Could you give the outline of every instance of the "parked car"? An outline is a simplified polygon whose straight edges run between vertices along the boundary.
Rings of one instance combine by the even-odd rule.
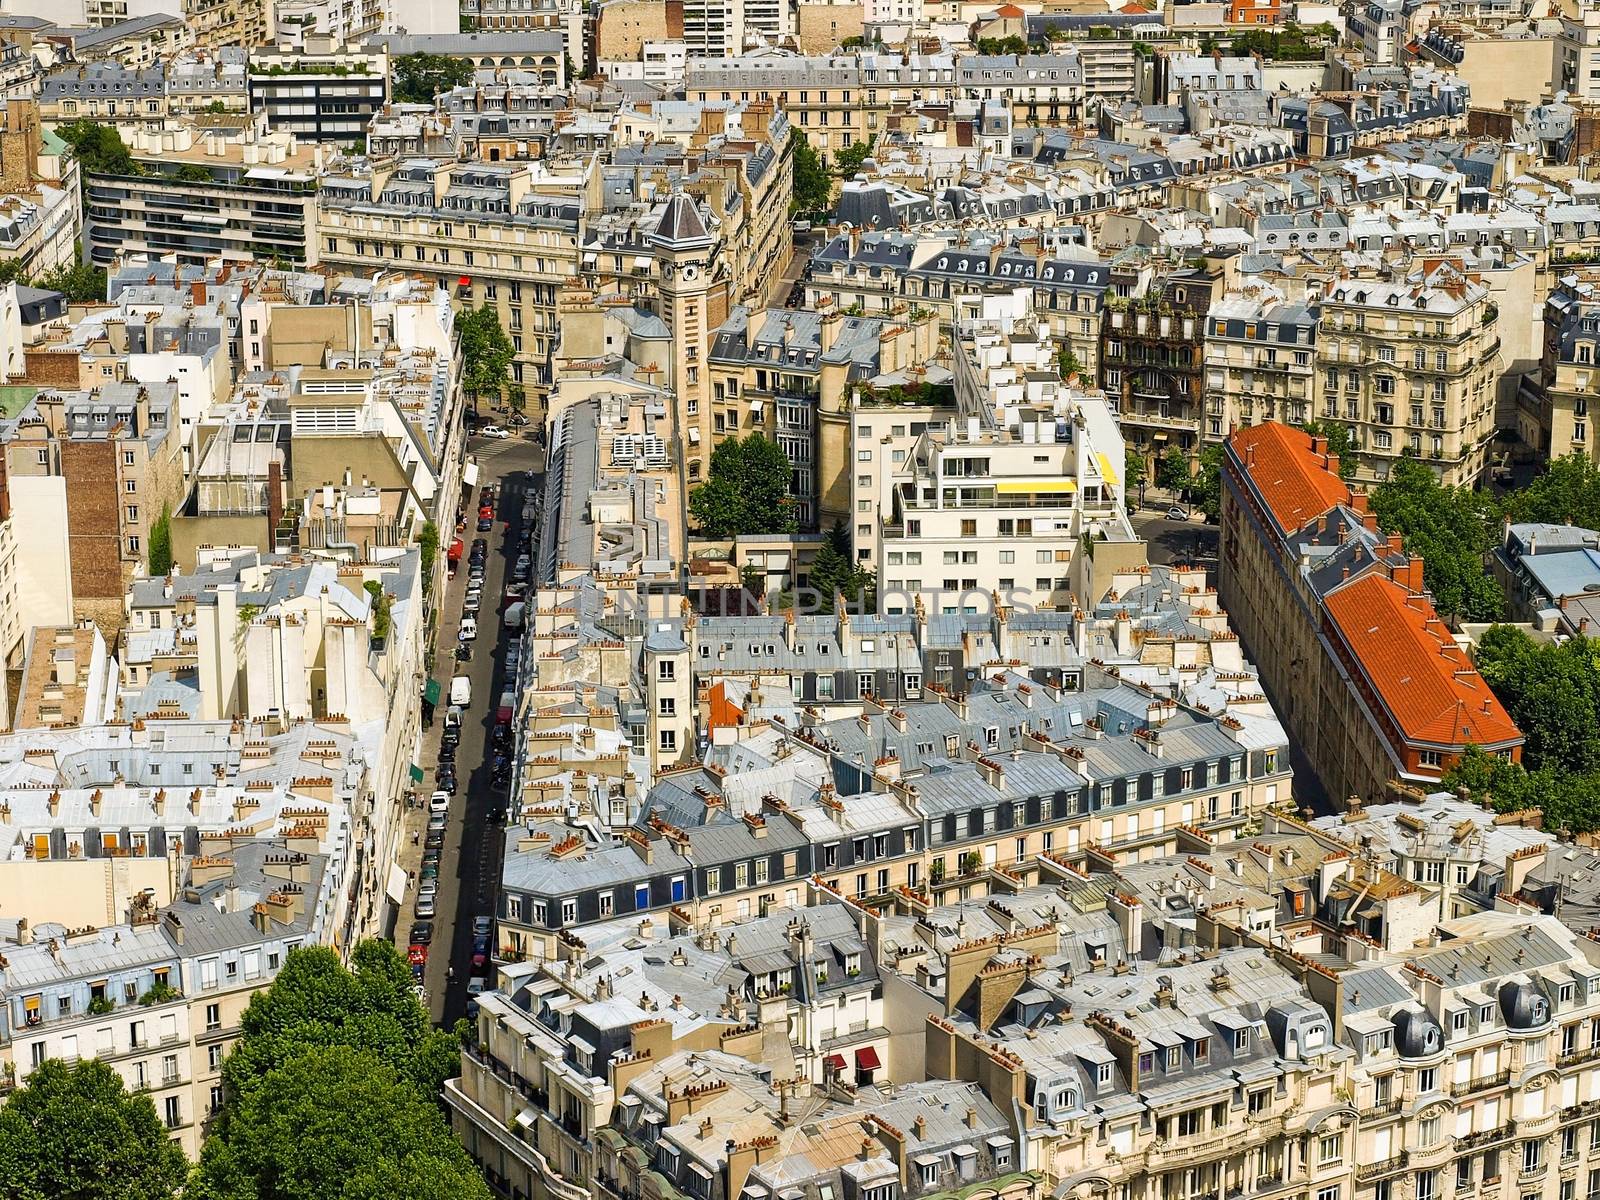
[[[432,895],[418,897],[415,902],[414,911],[418,917],[429,918],[435,916],[435,901]]]
[[[438,755],[438,762],[442,764],[454,764],[456,760],[457,744],[446,745],[441,744]]]
[[[496,439],[504,439],[511,436],[508,431],[501,427],[496,425],[486,425],[478,430],[479,435],[487,438]]]
[[[493,526],[493,522],[492,518],[481,518],[477,521],[476,528],[478,532],[487,532],[491,530]]]
[[[447,824],[447,811],[432,811],[428,817],[427,828],[431,830],[436,828],[441,829],[445,828]]]
[[[474,936],[481,935],[487,937],[492,935],[492,917],[481,915],[473,919],[472,929]]]
[[[1190,519],[1190,513],[1182,507],[1176,506],[1171,506],[1166,513],[1166,517],[1171,520],[1186,521]]]
[[[444,830],[437,830],[427,832],[424,845],[426,849],[442,849],[444,834]],[[419,913],[418,916],[431,916],[431,913]]]
[[[416,922],[411,928],[409,942],[414,945],[426,945],[431,942],[433,935],[433,925],[429,922]]]
[[[448,793],[441,791],[434,791],[430,797],[429,808],[431,813],[440,814],[447,813],[450,806],[451,798]]]
[[[490,945],[490,940],[487,934],[474,934],[472,946],[474,955],[481,954],[487,955]]]
[[[485,978],[480,975],[475,975],[469,979],[467,990],[467,994],[472,997],[480,996],[485,990],[487,986]]]
[[[458,641],[474,641],[477,636],[477,623],[475,618],[469,616],[462,619],[458,633]]]
[[[462,706],[453,703],[447,708],[444,719],[444,725],[447,732],[453,729],[457,731],[458,738],[462,717]]]
[[[463,708],[471,703],[471,679],[465,675],[457,675],[452,678],[450,688],[450,699],[452,707]]]

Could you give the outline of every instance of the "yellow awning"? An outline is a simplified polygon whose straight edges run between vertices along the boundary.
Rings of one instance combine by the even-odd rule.
[[[999,494],[1057,494],[1074,492],[1078,486],[1076,480],[1068,478],[1052,478],[1032,481],[1005,481],[997,482],[996,489]]]
[[[1096,457],[1102,476],[1106,482],[1114,487],[1120,484],[1120,474],[1114,468],[1110,460],[1102,453],[1097,452]]]

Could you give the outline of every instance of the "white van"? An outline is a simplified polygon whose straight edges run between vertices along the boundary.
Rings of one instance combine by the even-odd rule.
[[[504,624],[507,629],[519,629],[523,624],[526,606],[524,602],[511,603],[506,609],[504,616]]]
[[[470,677],[463,675],[457,675],[452,678],[449,696],[452,705],[464,708],[470,704],[471,696],[471,688]]]
[[[469,616],[462,619],[458,633],[458,641],[465,642],[476,640],[477,635],[477,622],[475,618]]]

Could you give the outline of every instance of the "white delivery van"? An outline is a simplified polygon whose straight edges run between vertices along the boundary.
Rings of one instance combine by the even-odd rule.
[[[463,675],[458,675],[452,678],[449,697],[452,705],[464,708],[470,704],[471,696],[471,688],[470,677]]]
[[[504,616],[504,626],[509,629],[519,629],[523,624],[526,606],[524,602],[511,603],[506,609]]]

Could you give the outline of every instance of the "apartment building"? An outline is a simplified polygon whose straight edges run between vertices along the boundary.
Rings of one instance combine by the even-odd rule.
[[[768,51],[740,55],[736,46],[718,56],[692,57],[684,74],[684,96],[691,101],[768,101],[774,103],[808,140],[826,166],[835,152],[858,142],[865,143],[876,130],[868,124],[869,111],[860,64],[856,57],[807,57]],[[686,16],[685,39],[692,43]]]
[[[437,279],[460,307],[493,306],[516,349],[510,384],[524,387],[536,408],[544,403],[552,381],[550,358],[556,343],[557,290],[577,273],[577,246],[590,185],[587,167],[553,168],[540,163],[456,163],[409,159],[324,177],[318,194],[319,260],[357,270],[404,268]]]
[[[1338,462],[1322,440],[1274,421],[1238,431],[1225,443],[1219,594],[1309,769],[1296,776],[1303,795],[1337,803],[1376,803],[1394,781],[1425,788],[1440,778],[1469,743],[1516,760],[1523,736],[1436,615],[1422,586],[1422,561],[1404,554],[1399,537],[1382,533],[1363,493],[1353,492],[1338,476]]]
[[[313,38],[313,45],[284,52],[257,49],[249,59],[248,87],[251,112],[264,114],[267,126],[273,133],[286,133],[306,142],[335,142],[358,147],[364,140],[372,116],[384,106],[388,96],[390,56],[382,50],[371,46],[357,48],[355,37],[370,31],[358,28],[348,44],[325,44]],[[372,12],[381,15],[381,9],[373,3]]]
[[[1301,426],[1315,416],[1317,377],[1315,363],[1318,310],[1303,303],[1289,303],[1276,291],[1258,288],[1229,292],[1209,309],[1204,347],[1205,381],[1203,442],[1219,442],[1236,428],[1273,420]]]
[[[128,129],[161,130],[169,118],[213,111],[215,104],[232,114],[249,111],[245,52],[238,48],[226,48],[212,52],[198,51],[132,68],[117,60],[96,60],[52,70],[43,77],[38,103],[41,117],[54,124],[88,118]]]
[[[295,945],[328,943],[348,933],[351,905],[346,870],[357,785],[304,774],[307,763],[327,766],[350,746],[334,728],[310,726],[278,734],[236,724],[193,726],[169,748],[159,730],[135,726],[30,733],[5,751],[34,783],[13,783],[6,796],[0,835],[10,847],[0,882],[15,927],[4,944],[6,964],[0,983],[0,1056],[10,1088],[46,1059],[98,1058],[111,1063],[129,1089],[149,1094],[165,1127],[192,1158],[221,1102],[220,1064],[240,1031],[240,1018],[252,992],[267,985]],[[79,772],[85,786],[52,790],[46,781],[62,768]],[[256,832],[241,832],[247,816]]]
[[[708,364],[711,377],[713,443],[759,431],[783,449],[792,467],[791,494],[800,528],[830,528],[837,520],[849,527],[862,520],[871,539],[870,511],[848,499],[848,481],[857,456],[850,453],[847,405],[850,394],[902,372],[913,372],[933,358],[937,348],[936,325],[930,314],[905,312],[889,317],[846,316],[837,310],[764,309],[752,311],[738,305],[712,333]],[[690,444],[697,442],[699,429],[690,427]]]
[[[1536,373],[1525,377],[1518,392],[1517,424],[1520,437],[1542,455],[1554,459],[1574,452],[1594,460],[1596,440],[1588,436],[1593,427],[1589,411],[1592,380],[1599,379],[1600,341],[1600,273],[1594,267],[1566,267],[1545,300],[1539,361]]]
[[[1103,394],[1079,391],[1061,383],[1055,347],[1038,323],[1030,291],[1021,287],[1009,295],[981,297],[957,326],[954,383],[957,418],[941,428],[926,429],[882,478],[888,490],[878,497],[874,558],[885,565],[880,606],[889,613],[905,612],[921,603],[932,613],[979,612],[997,592],[1004,602],[1038,609],[1098,598],[1087,555],[1077,553],[1085,538],[1094,543],[1101,569],[1144,553],[1126,518],[1123,487],[1124,444],[1112,407]],[[884,447],[855,444],[856,464],[867,466]]]
[[[1206,424],[1203,412],[1207,317],[1211,305],[1220,295],[1222,282],[1220,274],[1185,267],[1158,273],[1137,297],[1108,297],[1102,328],[1101,377],[1129,443],[1146,457],[1148,472],[1169,449],[1178,449],[1192,464],[1198,454]]]
[[[754,743],[714,744],[706,761],[665,773],[646,800],[646,815],[625,832],[622,845],[602,844],[581,828],[534,815],[508,828],[497,915],[501,953],[510,958],[555,945],[565,929],[681,909],[695,920],[743,917],[802,904],[806,878],[819,875],[832,890],[861,899],[891,897],[901,888],[982,897],[994,867],[1022,878],[1037,878],[1041,853],[1132,862],[1171,851],[1186,824],[1215,830],[1219,839],[1289,794],[1288,748],[1282,736],[1263,726],[1259,739],[1232,715],[1204,713],[1086,667],[1085,691],[1068,693],[1011,676],[991,688],[979,682],[1000,663],[969,659],[964,672],[951,670],[952,651],[939,651],[928,685],[899,640],[846,627],[842,636],[875,643],[847,672],[827,670],[827,655],[818,651],[795,700],[806,707],[797,728],[753,727]],[[653,675],[668,663],[670,679],[689,680],[697,662],[711,678],[716,660],[762,672],[756,657],[771,658],[770,679],[803,674],[758,642],[730,645],[713,629],[703,641],[692,627],[687,637],[647,654],[644,665]],[[914,695],[936,695],[889,710],[867,698],[886,693],[887,671],[917,673]],[[816,780],[791,800],[771,793],[772,786],[795,775]],[[823,720],[820,708],[848,696],[862,715]],[[970,689],[959,700],[944,687]]]
[[[63,482],[73,618],[92,621],[113,639],[121,621],[122,598],[129,582],[146,567],[151,528],[182,494],[183,458],[176,385],[109,382],[93,391],[42,391],[3,427],[6,478],[59,477]]]
[[[1316,350],[1322,391],[1320,416],[1349,425],[1359,452],[1358,480],[1381,480],[1400,455],[1414,456],[1429,464],[1446,484],[1472,484],[1481,478],[1487,464],[1487,447],[1495,432],[1495,396],[1500,364],[1499,311],[1484,285],[1447,260],[1426,260],[1399,279],[1342,278],[1328,283],[1320,299],[1320,322]]]
[[[278,261],[307,265],[316,263],[315,213],[316,182],[324,166],[320,147],[302,146],[293,135],[262,133],[253,126],[232,132],[191,124],[176,124],[154,131],[132,130],[126,140],[144,172],[137,176],[90,175],[85,188],[84,240],[89,259],[97,265],[109,266],[121,255],[136,253],[158,258],[172,253],[184,264],[200,265],[217,258],[239,262]]]
[[[81,234],[82,214],[77,160],[55,139],[45,139],[37,105],[29,99],[9,98],[0,119],[0,259],[19,262],[24,277],[37,277],[61,265],[76,262],[76,243]]]

